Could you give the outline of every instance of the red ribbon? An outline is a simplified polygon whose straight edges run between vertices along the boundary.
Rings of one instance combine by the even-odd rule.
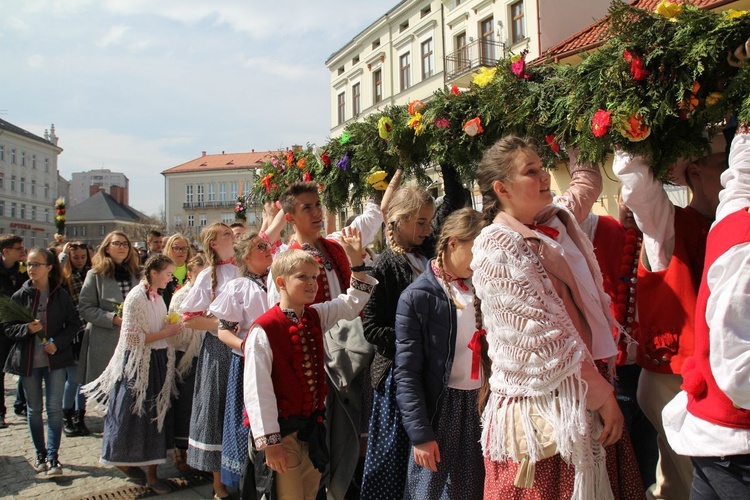
[[[559,234],[558,230],[550,226],[544,225],[537,225],[527,225],[529,229],[538,231],[555,240]]]
[[[481,361],[481,351],[482,347],[481,340],[481,336],[486,336],[486,330],[482,329],[475,331],[473,336],[467,347],[472,351],[471,380],[478,380]]]

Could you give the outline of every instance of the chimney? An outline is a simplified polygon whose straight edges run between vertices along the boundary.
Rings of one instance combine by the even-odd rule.
[[[115,185],[110,187],[110,194],[115,200],[119,204],[123,205],[127,204],[126,195],[126,190],[122,187]]]
[[[251,151],[253,154],[255,151],[254,147]]]
[[[226,154],[225,153],[224,149],[223,151],[222,149],[222,155]]]
[[[92,185],[90,186],[89,187],[89,197],[93,196],[99,192],[100,191],[105,191],[104,187],[100,186]]]
[[[202,151],[202,157],[205,157],[206,155],[206,151]]]

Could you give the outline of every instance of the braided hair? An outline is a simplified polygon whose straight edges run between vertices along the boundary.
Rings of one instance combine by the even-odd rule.
[[[212,294],[215,294],[217,285],[217,266],[220,260],[218,255],[215,250],[211,247],[211,243],[217,239],[220,234],[220,231],[225,228],[231,230],[228,225],[220,222],[216,222],[203,229],[201,233],[201,240],[205,254],[206,261],[209,266],[211,266],[211,286]]]
[[[399,224],[402,222],[417,216],[418,212],[425,206],[434,206],[434,200],[427,190],[419,187],[407,186],[398,190],[388,204],[387,238],[393,252],[404,254],[406,251],[399,242]]]

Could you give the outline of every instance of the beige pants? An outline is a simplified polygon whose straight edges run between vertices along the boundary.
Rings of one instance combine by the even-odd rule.
[[[315,500],[319,489],[321,474],[313,465],[309,457],[309,446],[307,442],[303,442],[297,439],[297,432],[283,438],[281,444],[287,456],[288,469],[286,473],[276,473],[276,489],[278,500]]]
[[[637,400],[647,418],[651,421],[658,434],[657,441],[659,452],[656,474],[656,483],[647,489],[647,498],[652,499],[679,500],[686,500],[690,499],[690,493],[693,477],[693,466],[690,458],[676,454],[668,444],[664,431],[662,417],[662,409],[679,393],[682,382],[682,375],[660,374],[643,369],[640,375],[637,393]]]

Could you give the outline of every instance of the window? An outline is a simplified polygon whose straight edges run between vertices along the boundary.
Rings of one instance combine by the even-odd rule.
[[[3,173],[0,172],[0,189],[4,189],[4,180]]]
[[[511,15],[511,40],[513,44],[523,41],[526,37],[525,30],[523,1],[518,1],[510,5]]]
[[[26,204],[21,204],[20,207],[20,214],[19,214],[21,219],[25,219],[26,217]]]
[[[176,215],[174,219],[174,223],[177,229],[178,228],[182,225],[183,222],[182,215]]]
[[[372,42],[372,48],[373,50],[379,47],[380,47],[381,44],[380,39],[378,39]]]
[[[10,154],[11,164],[16,164],[16,151],[13,147],[10,151]]]
[[[209,183],[208,186],[208,201],[211,202],[215,201],[215,187],[214,183]]]
[[[36,205],[32,205],[31,208],[31,220],[32,220],[36,221],[37,215],[37,209]]]
[[[399,26],[399,31],[400,33],[406,31],[409,27],[409,23],[410,22],[406,21]]]
[[[11,176],[10,190],[13,192],[15,192],[16,188],[16,176],[14,175]]]
[[[105,225],[100,225],[99,228],[99,232],[100,236],[104,236],[106,234],[106,230]]]
[[[345,71],[345,67],[344,66],[342,66],[337,69],[338,75],[342,75]]]
[[[200,227],[205,227],[207,224],[207,215],[203,214],[202,214],[198,217],[200,217],[200,221],[199,223]]]
[[[230,183],[231,197],[232,200],[236,200],[238,197],[238,183],[239,182],[235,181]]]
[[[352,65],[358,64],[360,62],[360,58],[359,56],[355,56],[352,60]]]
[[[358,116],[361,111],[361,87],[360,83],[357,83],[352,86],[352,108],[353,116]]]
[[[31,183],[31,195],[36,195],[36,180],[32,180]]]
[[[381,68],[373,72],[373,102],[378,103],[382,101],[383,97],[382,72]]]
[[[45,158],[45,172],[48,173],[49,173],[49,159],[47,158]]]
[[[197,202],[199,203],[203,203],[204,201],[204,185],[202,184],[198,184],[197,187]]]
[[[36,154],[32,155],[32,169],[36,169]]]
[[[484,66],[494,66],[496,61],[495,58],[494,29],[494,17],[490,17],[480,22],[481,43],[480,46],[480,64]]]
[[[44,213],[44,222],[48,223],[50,222],[49,217],[50,213],[49,212],[49,208],[45,208]]]
[[[468,51],[466,33],[464,32],[459,34],[455,38],[455,46],[457,58],[457,70],[464,70],[468,69],[470,64],[468,55]]]
[[[20,180],[20,193],[25,193],[25,183],[26,179],[23,177],[21,177]]]
[[[434,73],[433,39],[431,38],[421,44],[422,72],[422,79],[425,80],[431,77]]]
[[[420,17],[423,18],[430,14],[431,12],[431,6],[426,6],[428,7],[423,8],[420,13]]]
[[[187,185],[186,188],[186,202],[188,203],[192,203],[193,201],[193,185]]]
[[[44,190],[44,195],[45,199],[49,199],[49,184],[47,183],[45,183]]]
[[[338,94],[337,102],[338,114],[338,125],[345,123],[345,92],[343,92]]]
[[[227,201],[227,186],[226,182],[223,182],[219,183],[219,201]]]
[[[411,86],[410,69],[410,53],[408,52],[399,57],[400,79],[400,90],[403,91],[407,90]]]
[[[26,154],[25,152],[21,152],[21,160],[20,165],[21,167],[25,167],[26,165]]]
[[[4,154],[4,146],[2,145],[0,145],[0,161],[5,161]]]
[[[81,236],[86,236],[87,230],[85,225],[83,226],[81,226]]]
[[[5,202],[4,200],[0,200],[0,216],[4,216],[5,214]]]
[[[194,215],[187,215],[187,223],[188,227],[194,227]]]
[[[222,218],[222,222],[226,224],[230,224],[234,222],[235,221],[235,217],[233,213],[223,213],[221,214]]]
[[[78,235],[77,227],[75,226],[73,226],[72,229],[72,236],[77,237]]]
[[[15,218],[16,216],[16,209],[17,205],[15,202],[11,202],[10,209],[10,216],[11,218]]]

